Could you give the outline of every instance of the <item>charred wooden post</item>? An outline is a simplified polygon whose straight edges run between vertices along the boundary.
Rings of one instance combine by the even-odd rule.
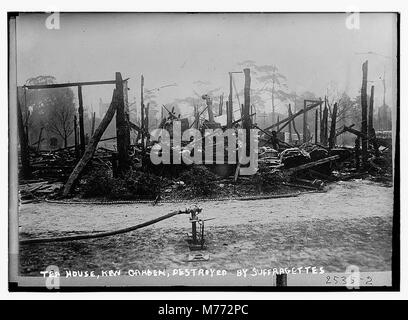
[[[315,113],[315,144],[319,143],[318,142],[317,133],[318,135],[318,110],[316,110]]]
[[[25,115],[24,127],[24,131],[26,135],[27,144],[30,145],[30,143],[28,125],[30,114],[30,110],[26,107],[27,105],[27,90],[28,89],[24,88],[24,105],[26,110]]]
[[[17,113],[18,127],[20,147],[20,153],[22,168],[22,178],[27,179],[31,177],[31,169],[30,162],[29,147],[26,133],[24,127],[23,119],[22,114],[19,96],[17,93]]]
[[[116,72],[115,78],[116,78],[117,105],[116,110],[116,129],[118,157],[118,169],[120,173],[124,172],[128,169],[129,163],[129,155],[128,150],[130,141],[130,129],[128,121],[125,114],[125,108],[124,93],[123,80],[120,72]]]
[[[278,123],[277,127],[277,131],[280,131],[279,123],[280,121],[279,115],[277,118],[277,123]]]
[[[119,97],[120,93],[116,88],[113,94],[112,101],[104,117],[95,132],[86,148],[86,150],[70,175],[70,176],[64,186],[62,195],[65,197],[69,195],[75,183],[82,173],[88,163],[92,158],[101,137],[114,116],[116,110],[119,103]]]
[[[144,151],[145,147],[145,125],[144,127],[145,121],[145,115],[144,96],[144,78],[142,74],[141,76],[141,134],[142,148]]]
[[[326,103],[325,102],[325,107],[323,111],[323,143],[321,143],[325,146],[327,146],[328,140],[328,108]]]
[[[301,138],[299,133],[296,127],[295,118],[293,118],[291,122],[293,123],[293,128],[298,138],[299,143],[301,139]],[[289,103],[289,109],[290,117],[293,117],[291,109],[291,105]]]
[[[249,155],[250,153],[250,137],[251,121],[249,113],[250,111],[250,87],[251,83],[250,70],[249,68],[246,68],[242,71],[244,71],[245,82],[244,83],[244,98],[243,119],[243,127],[246,131],[246,154]]]
[[[253,124],[257,122],[257,117],[256,119],[257,114],[255,106],[252,104],[251,103],[251,108],[250,112],[251,122]]]
[[[91,130],[91,135],[95,134],[94,133],[95,125],[95,113],[94,111],[92,115]]]
[[[374,86],[371,86],[370,102],[369,106],[368,119],[368,130],[369,142],[371,141],[373,147],[375,151],[375,155],[379,157],[380,153],[378,149],[378,145],[376,137],[376,135],[373,122],[373,118],[374,100]]]
[[[368,133],[371,134],[372,130],[373,128],[374,130],[373,122],[373,118],[374,100],[374,86],[371,86],[371,90],[370,99],[368,115]]]
[[[214,116],[212,103],[212,99],[209,95],[205,94],[203,96],[202,94],[202,99],[206,101],[207,110],[208,114],[208,121],[210,122],[214,122]]]
[[[230,80],[229,93],[227,109],[227,128],[231,128],[232,127],[233,115],[233,104],[232,99],[233,89],[233,85],[232,72],[229,72],[229,82]]]
[[[123,102],[125,106],[124,109],[126,123],[128,126],[128,128],[125,133],[126,137],[126,144],[128,147],[129,149],[130,143],[130,117],[129,112],[130,114],[129,107],[129,100],[128,93],[129,89],[128,86],[128,82],[129,81],[125,80],[123,82]]]
[[[336,131],[337,113],[338,105],[336,102],[333,107],[331,123],[330,135],[329,140],[329,148],[331,149],[335,146],[336,140]]]
[[[355,167],[358,171],[360,168],[360,138],[358,137],[356,137],[355,142]]]
[[[74,119],[73,123],[74,129],[74,140],[75,154],[77,159],[79,159],[79,155],[78,140],[77,123],[77,117],[78,116],[74,115]]]
[[[224,94],[220,95],[219,110],[219,115],[222,115],[223,113],[223,95]]]
[[[147,103],[147,106],[145,108],[145,125],[144,125],[146,132],[146,143],[148,143],[149,139],[149,133],[148,135],[149,129],[149,115],[150,103]]]
[[[306,108],[307,104],[306,100],[304,100],[303,119],[303,141],[304,143],[307,142],[307,112]]]
[[[321,145],[323,140],[322,137],[322,119],[323,113],[322,104],[323,102],[320,97],[321,104],[320,102],[319,111],[319,124],[320,128],[319,133],[319,141]]]
[[[78,98],[79,106],[78,110],[79,118],[80,147],[81,154],[83,154],[85,150],[86,143],[85,142],[84,121],[84,112],[83,103],[82,90],[82,86],[79,85],[78,88]]]
[[[289,133],[289,144],[293,143],[292,142],[292,121],[289,121],[288,129]],[[288,119],[291,116],[290,105],[289,103],[288,110]]]
[[[368,133],[367,126],[367,108],[368,110],[367,101],[367,82],[368,64],[368,60],[363,63],[362,69],[363,75],[361,93],[362,120],[361,125],[361,131],[366,136],[362,138],[362,147],[361,145],[362,153],[362,165],[364,168],[367,166],[368,156],[368,141],[367,137]]]

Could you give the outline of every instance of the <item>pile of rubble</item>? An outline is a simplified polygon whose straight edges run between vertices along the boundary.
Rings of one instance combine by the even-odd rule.
[[[27,200],[40,199],[57,193],[61,188],[78,162],[79,156],[79,151],[76,151],[74,147],[68,147],[55,150],[43,151],[34,151],[30,152],[30,160],[32,172],[32,176],[30,180],[19,179],[19,189],[21,198],[23,201]],[[110,169],[116,165],[114,163],[116,151],[108,149],[99,146],[94,155],[90,167],[95,168]]]

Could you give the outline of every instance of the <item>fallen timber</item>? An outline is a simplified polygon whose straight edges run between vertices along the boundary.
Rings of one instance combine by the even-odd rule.
[[[345,124],[342,130],[344,132],[349,132],[354,134],[360,138],[364,138],[371,142],[376,142],[380,145],[388,148],[391,147],[390,144],[385,141],[386,140],[376,138],[376,137],[368,135],[366,135],[362,132],[352,128],[354,125],[354,124],[350,126],[347,126]]]
[[[339,173],[333,171],[333,166],[331,162],[336,160],[339,165],[335,168],[339,170],[343,168],[351,171],[351,162],[341,155],[334,152],[340,150],[335,148],[336,142],[336,137],[343,132],[350,132],[357,135],[359,141],[364,137],[369,141],[375,138],[375,132],[370,132],[365,134],[351,128],[355,125],[352,125],[336,131],[337,103],[335,103],[332,111],[326,97],[324,101],[325,105],[324,111],[322,108],[323,100],[304,100],[303,108],[293,114],[289,105],[288,110],[288,114],[286,118],[278,121],[265,129],[261,129],[254,123],[252,118],[256,113],[249,114],[253,107],[250,103],[250,80],[249,69],[245,69],[245,73],[244,104],[241,105],[241,118],[237,120],[233,121],[232,117],[229,117],[226,128],[243,129],[257,128],[264,134],[260,140],[265,143],[265,150],[271,149],[270,145],[277,150],[277,154],[272,154],[265,152],[264,158],[260,159],[259,164],[263,171],[248,182],[258,187],[258,192],[261,192],[261,188],[266,185],[274,187],[286,179],[304,178],[303,183],[309,183],[307,179],[313,179],[320,178],[331,181],[335,180],[334,176]],[[122,80],[120,73],[116,73],[116,79],[112,80],[99,82],[58,84],[65,86],[78,86],[79,90],[81,86],[99,84],[116,84],[116,89],[109,109],[113,106],[112,116],[116,111],[116,137],[101,139],[106,126],[98,131],[99,126],[95,133],[92,127],[92,138],[85,151],[80,155],[76,150],[76,156],[73,156],[73,152],[68,150],[75,148],[77,150],[77,140],[75,137],[75,146],[64,148],[68,151],[63,153],[68,161],[66,164],[62,164],[58,161],[62,158],[60,154],[43,154],[37,152],[31,165],[35,172],[44,175],[47,162],[51,159],[53,169],[58,170],[57,173],[62,177],[61,181],[68,179],[62,191],[57,195],[65,197],[72,194],[75,185],[82,175],[85,175],[84,184],[88,184],[90,179],[87,174],[89,168],[93,169],[89,173],[93,174],[95,170],[94,164],[100,168],[100,163],[107,168],[106,174],[113,178],[124,179],[125,174],[116,175],[116,173],[126,173],[129,168],[132,173],[142,167],[140,174],[151,173],[155,176],[161,176],[162,180],[165,176],[163,167],[157,170],[150,167],[148,158],[153,144],[149,141],[148,124],[149,104],[148,102],[146,108],[142,102],[142,120],[139,126],[129,120],[129,114],[127,98],[127,85],[126,80]],[[212,100],[208,95],[201,96],[207,102],[207,106],[200,113],[195,105],[194,112],[195,120],[190,126],[187,119],[187,127],[192,127],[193,125],[202,132],[207,128],[224,130],[225,126],[215,120],[214,119]],[[312,141],[312,133],[305,124],[311,125],[307,121],[307,112],[320,105],[320,144],[318,145],[318,109],[314,116],[314,139],[315,143],[310,145],[321,147],[320,150],[313,148],[309,150],[304,143],[300,146],[301,138],[294,121],[299,115],[304,115],[304,123],[303,130],[308,129],[304,132],[303,139],[308,143]],[[224,170],[225,175],[222,175],[221,170],[217,170],[222,166],[206,166],[206,168],[219,176],[226,177],[226,176],[233,177],[234,194],[238,194],[238,190],[236,190],[240,167],[240,162],[233,166],[229,165],[228,170]],[[306,156],[289,157],[285,158],[286,162],[291,162],[290,166],[286,164],[282,157],[279,160],[279,153],[288,149],[296,149],[305,151],[308,155]],[[171,181],[170,186],[178,185],[178,188],[183,189],[177,182],[183,182],[183,186],[185,181],[178,181],[180,172],[187,169],[180,166],[170,173]],[[162,123],[167,124],[167,119],[172,126],[173,121],[180,121],[180,115],[177,117],[174,112],[174,108],[170,111],[163,105],[162,114],[165,109],[168,113],[168,119],[162,117]],[[117,150],[109,150],[102,147],[97,147],[99,142],[113,139],[117,139]],[[289,126],[289,144],[282,141],[281,135],[274,134],[280,132],[287,126]],[[137,137],[134,144],[130,145],[130,130],[136,131]],[[376,162],[372,162],[372,167],[376,168],[378,173],[381,169],[378,163],[387,160],[383,157]],[[164,184],[159,186],[157,199],[164,193],[168,192]],[[298,139],[294,145],[292,143],[292,128],[296,132]],[[206,111],[208,111],[208,120],[201,121],[200,116]],[[215,134],[215,132],[198,140],[191,141],[194,143],[203,139],[208,138]],[[328,110],[330,110],[331,123],[330,128],[328,125]],[[111,117],[105,121],[105,117],[102,121],[108,125],[113,118]],[[139,196],[139,191],[135,191],[133,195],[131,192],[129,196]],[[41,87],[36,86],[32,86],[26,89],[38,89]],[[186,145],[181,145],[181,150],[186,151]],[[301,171],[299,175],[294,174],[291,178],[288,175]],[[219,181],[212,176],[207,175],[211,180]],[[227,106],[227,115],[231,111],[229,108],[232,104]],[[46,85],[46,88],[50,88],[55,87],[55,85]],[[35,189],[31,191],[32,195],[40,189]],[[218,114],[223,114],[222,105]],[[139,136],[142,135],[142,143],[139,143]],[[240,180],[239,184],[243,184],[244,178]],[[110,196],[111,191],[107,191],[106,195]],[[103,153],[99,149],[109,151]],[[38,140],[41,141],[41,131]],[[259,176],[262,184],[258,183]],[[163,128],[161,123],[158,128]],[[233,149],[238,150],[238,145]],[[142,100],[143,98],[143,86],[142,88]],[[249,142],[245,145],[249,148]],[[118,171],[118,165],[122,168]],[[330,130],[330,135],[328,136],[328,130]],[[355,153],[359,152],[354,148]],[[274,127],[276,131],[271,131]],[[86,145],[81,142],[81,146]],[[215,143],[213,147],[219,145]],[[114,195],[116,198],[121,196]],[[276,148],[276,142],[279,142]],[[235,175],[232,173],[235,169]],[[272,137],[274,140],[271,144]],[[82,97],[82,93],[78,96]],[[118,97],[114,96],[118,93]],[[314,188],[313,184],[310,188]],[[145,192],[142,195],[146,196]]]
[[[288,117],[275,123],[268,127],[263,130],[270,130],[276,127],[279,127],[278,131],[280,131],[285,127],[292,121],[297,117],[305,112],[307,112],[313,109],[318,106],[323,102],[319,101],[309,106],[304,109],[302,109]],[[282,126],[280,125],[285,124]]]
[[[286,170],[286,172],[290,174],[303,170],[315,167],[316,166],[339,159],[340,157],[339,155],[335,155],[335,156],[328,157],[326,158],[300,165],[301,166],[294,167]]]
[[[76,165],[64,187],[62,195],[65,197],[70,193],[73,186],[76,181],[86,166],[93,156],[100,139],[103,133],[111,121],[113,117],[117,107],[117,98],[118,94],[116,88],[113,94],[112,101],[102,121],[96,130],[89,143],[80,161]]]

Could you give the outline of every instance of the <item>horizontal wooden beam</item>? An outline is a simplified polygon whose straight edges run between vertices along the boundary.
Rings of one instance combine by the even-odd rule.
[[[305,112],[309,111],[318,106],[323,102],[321,101],[319,101],[309,106],[305,109],[302,109],[288,117],[264,129],[265,130],[270,130],[281,125],[281,124],[286,123],[285,127],[289,122],[295,119],[297,117]]]
[[[50,84],[34,85],[26,85],[22,86],[22,88],[33,89],[43,89],[54,88],[71,87],[78,86],[97,85],[116,84],[116,80],[106,80],[104,81],[95,81],[83,82],[63,83]],[[126,79],[122,81],[126,81],[129,79]]]
[[[333,161],[339,159],[340,157],[339,155],[335,155],[333,156],[332,156],[325,158],[312,162],[300,165],[301,166],[294,167],[287,170],[288,173],[293,173],[302,170],[312,168],[318,165]]]

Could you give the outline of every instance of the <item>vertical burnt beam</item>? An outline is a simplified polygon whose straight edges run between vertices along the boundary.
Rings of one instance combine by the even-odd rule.
[[[149,131],[149,117],[150,103],[148,102],[145,108],[145,132],[148,133]],[[146,143],[150,142],[149,141],[149,134],[147,134],[146,137]]]
[[[355,158],[355,167],[358,171],[360,167],[360,137],[357,136],[355,140],[355,144],[354,148],[355,154],[354,152]]]
[[[130,120],[130,115],[128,97],[128,90],[129,90],[128,86],[128,82],[129,81],[125,80],[123,82],[123,90],[124,108],[124,112],[126,123],[128,128],[126,131],[126,143],[129,148],[130,142],[130,124],[129,126]]]
[[[297,136],[298,140],[299,144],[301,139],[301,138],[299,133],[296,127],[296,123],[294,118],[291,122],[292,122],[293,126],[293,128]],[[291,117],[292,115],[291,105],[289,103],[289,113]]]
[[[367,83],[368,65],[368,61],[365,61],[362,66],[363,77],[362,81],[361,96],[362,119],[361,126],[361,131],[363,134],[361,149],[362,153],[362,165],[364,168],[367,166],[368,156],[368,142],[367,135],[368,137],[367,122],[367,108],[368,110],[367,101]]]
[[[336,140],[336,129],[337,115],[338,105],[336,102],[333,107],[332,115],[330,132],[329,143],[329,148],[331,149],[335,146]]]
[[[319,107],[319,121],[320,127],[319,136],[319,140],[320,144],[323,144],[323,139],[324,141],[323,134],[323,114],[322,101]]]
[[[145,147],[145,115],[144,96],[144,77],[145,76],[141,75],[141,93],[140,91],[141,97],[141,134],[142,148],[144,151]]]
[[[85,142],[84,123],[84,114],[83,101],[82,90],[82,86],[78,86],[78,99],[79,105],[78,109],[79,119],[79,129],[80,143],[80,147],[81,155],[84,153],[85,149]]]
[[[27,90],[28,89],[24,88],[24,105],[26,112],[25,111],[24,128],[26,136],[27,144],[30,145],[29,133],[28,124],[29,119],[30,115],[30,111],[27,107]]]
[[[307,142],[307,112],[306,110],[307,104],[306,100],[304,100],[304,104],[303,121],[303,143]]]
[[[31,169],[30,162],[29,147],[26,133],[24,128],[24,124],[22,114],[19,96],[17,93],[17,113],[18,127],[20,147],[20,155],[22,168],[21,177],[25,179],[27,179],[31,177]],[[17,90],[18,94],[19,90]]]
[[[92,115],[91,130],[91,135],[95,134],[94,133],[95,125],[95,117],[96,115],[94,111]]]
[[[374,129],[373,122],[373,117],[374,99],[374,86],[371,86],[371,90],[369,107],[368,116],[368,133],[371,135],[372,130]]]
[[[243,118],[243,128],[245,129],[246,133],[246,154],[249,155],[250,149],[250,135],[251,121],[249,112],[250,110],[250,88],[251,84],[250,69],[246,68],[242,71],[244,71],[245,82],[244,83],[244,97]]]
[[[123,88],[123,80],[120,72],[116,72],[115,78],[116,80],[117,104],[116,115],[116,127],[117,139],[118,161],[118,171],[121,173],[125,172],[128,168],[129,162],[129,156],[128,151],[129,143],[128,139],[129,135],[129,124],[126,118],[125,113],[125,108]]]
[[[369,142],[372,142],[373,147],[375,151],[375,156],[379,156],[378,144],[376,139],[376,135],[373,122],[374,96],[374,86],[371,86],[371,90],[369,107],[368,118],[368,126]]]
[[[73,128],[74,134],[74,138],[75,154],[77,159],[79,159],[79,155],[78,142],[77,123],[77,117],[78,116],[74,115]]]
[[[293,143],[292,142],[292,121],[289,121],[288,127],[289,135],[289,144]],[[291,116],[290,105],[289,103],[288,110],[288,119]]]
[[[317,138],[318,132],[318,110],[316,110],[315,113],[315,144],[319,143],[318,142],[318,136]]]
[[[213,104],[212,99],[212,98],[207,95],[203,95],[203,99],[207,100],[206,101],[207,110],[208,114],[208,121],[210,122],[214,122]]]
[[[327,146],[328,134],[328,108],[326,103],[325,102],[325,107],[323,111],[323,145],[326,146]]]
[[[232,121],[233,109],[233,104],[232,99],[233,89],[232,74],[233,73],[229,72],[229,81],[230,81],[228,102],[227,107],[227,128],[231,128],[233,120]]]
[[[194,116],[195,120],[194,121],[194,125],[195,129],[199,129],[199,122],[200,114],[198,108],[199,107],[195,105],[194,108]]]

